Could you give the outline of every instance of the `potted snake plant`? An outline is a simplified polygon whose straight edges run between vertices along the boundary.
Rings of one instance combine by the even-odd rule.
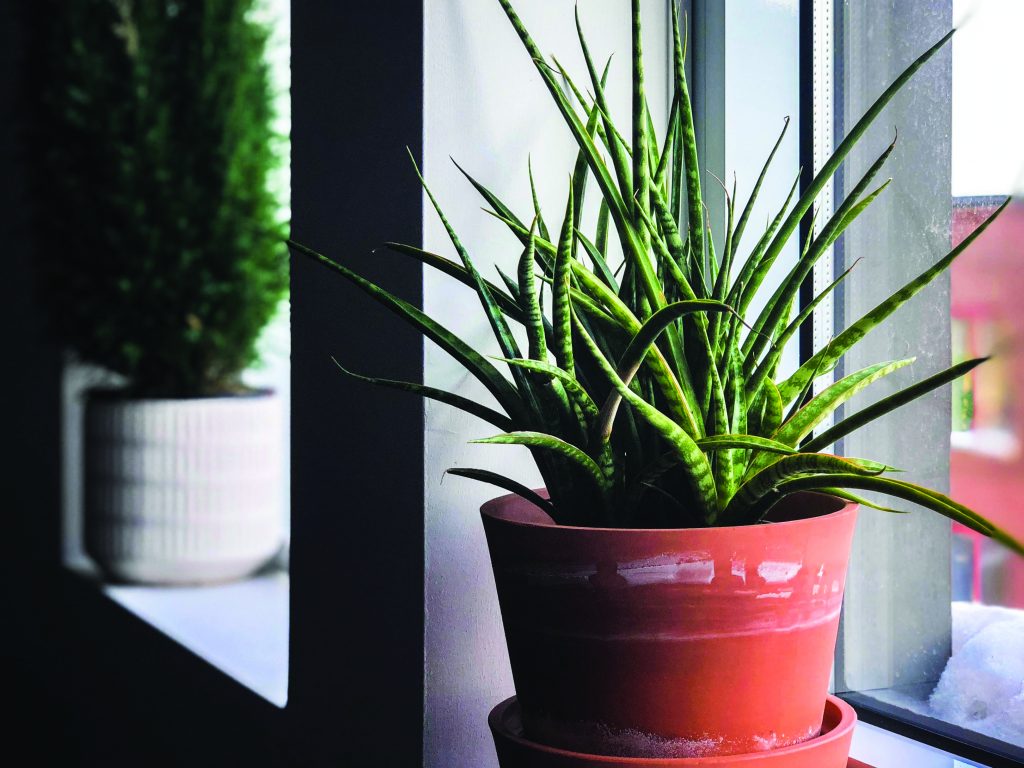
[[[212,10],[199,0],[155,3],[88,1],[53,5],[47,40],[41,165],[39,287],[56,337],[76,361],[115,375],[118,385],[86,392],[84,429],[84,549],[106,574],[119,580],[164,584],[220,581],[246,575],[270,559],[282,545],[283,408],[276,393],[246,388],[240,373],[258,360],[257,340],[286,295],[288,275],[279,206],[267,179],[280,162],[273,127],[273,97],[265,56],[267,29],[252,18],[253,0],[224,0]]]
[[[508,0],[498,0],[579,147],[560,221],[547,221],[534,197],[533,211],[517,212],[467,174],[495,217],[507,227],[519,250],[518,270],[493,282],[482,276],[421,176],[423,188],[450,236],[457,260],[397,242],[387,246],[474,290],[502,353],[491,360],[415,307],[324,255],[294,241],[290,247],[343,277],[444,349],[488,390],[497,408],[421,384],[351,375],[372,383],[421,394],[472,414],[498,431],[476,442],[529,447],[545,482],[539,491],[487,470],[460,468],[448,471],[510,492],[482,507],[518,699],[494,710],[491,723],[502,764],[559,766],[700,764],[845,765],[854,715],[837,699],[825,701],[857,505],[887,509],[858,495],[874,491],[931,509],[1022,552],[1022,545],[973,511],[937,492],[891,476],[892,468],[869,459],[830,455],[826,449],[849,432],[969,372],[981,359],[967,361],[912,384],[816,433],[815,429],[856,393],[914,361],[884,361],[844,376],[815,394],[813,380],[834,369],[844,353],[953,263],[1000,213],[1000,208],[949,253],[818,350],[791,375],[779,376],[781,352],[848,272],[802,307],[797,297],[818,258],[890,184],[874,181],[894,148],[887,147],[829,217],[807,235],[799,259],[777,286],[766,286],[765,277],[843,161],[893,96],[950,39],[948,34],[920,56],[885,90],[801,193],[796,185],[765,231],[749,234],[750,212],[784,134],[779,136],[745,205],[727,189],[727,213],[716,241],[707,218],[678,15],[674,15],[674,92],[667,126],[654,126],[645,98],[639,1],[632,1],[632,116],[615,124],[604,93],[608,69],[597,67],[576,17],[589,82],[584,86],[540,51]],[[584,232],[580,213],[588,191],[600,199],[596,228]]]

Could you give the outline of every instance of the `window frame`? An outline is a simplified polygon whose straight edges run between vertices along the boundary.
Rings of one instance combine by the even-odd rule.
[[[46,339],[44,315],[32,298],[33,245],[28,161],[36,151],[30,126],[15,122],[33,112],[38,91],[33,57],[48,3],[0,10],[3,59],[0,90],[14,117],[0,131],[0,148],[13,171],[0,184],[12,218],[9,301],[2,306],[17,375],[6,377],[17,449],[10,464],[13,558],[0,561],[13,608],[3,642],[4,658],[13,673],[11,736],[42,764],[136,765],[146,761],[178,765],[337,765],[370,758],[375,765],[414,766],[422,760],[422,406],[416,398],[400,399],[340,377],[329,356],[361,358],[376,345],[386,345],[397,360],[394,373],[416,381],[420,375],[420,336],[376,312],[370,301],[301,256],[292,262],[292,528],[289,700],[280,710],[106,597],[96,584],[64,568],[61,549],[61,353]],[[410,179],[406,145],[421,158],[422,3],[414,3],[398,14],[389,4],[339,3],[292,0],[292,231],[296,238],[329,254],[344,255],[348,264],[419,304],[421,268],[371,251],[389,238],[419,243],[421,215],[420,189]],[[376,330],[372,338],[350,331],[371,321]]]
[[[865,676],[864,665],[868,657],[877,662],[878,653],[857,653],[872,640],[868,635],[887,637],[887,642],[906,645],[919,639],[910,637],[911,627],[894,620],[903,601],[918,593],[921,582],[949,582],[953,540],[921,515],[888,519],[865,511],[874,518],[869,525],[858,525],[836,651],[834,687],[839,696],[853,705],[862,721],[973,761],[995,765],[1010,760],[1024,763],[1024,750],[997,739],[879,701],[851,683]],[[802,119],[805,165],[817,170],[843,131],[846,67],[844,3],[840,0],[801,0],[802,33]],[[901,533],[921,538],[923,544],[901,553],[899,583],[890,590],[878,590],[867,574],[887,562],[874,559],[873,551],[887,547],[896,525],[911,528]],[[806,359],[840,328],[845,314],[845,295],[841,287],[832,299],[822,302],[813,314],[812,329],[802,337],[801,359]],[[848,240],[844,235],[815,267],[812,278],[805,287],[801,303],[805,304],[843,270]],[[951,630],[950,598],[941,597],[942,587],[929,596],[937,610],[929,629],[939,644],[950,645]],[[832,199],[842,199],[845,178],[842,169],[822,202],[825,214],[831,211]],[[938,677],[925,666],[908,682],[934,685]],[[825,386],[844,374],[840,367],[819,386]],[[949,315],[949,290],[938,294]],[[889,669],[889,687],[893,685],[896,669]],[[842,453],[849,446],[839,443],[835,452]],[[940,447],[947,443],[941,438],[931,444]],[[948,449],[941,458],[948,465]]]

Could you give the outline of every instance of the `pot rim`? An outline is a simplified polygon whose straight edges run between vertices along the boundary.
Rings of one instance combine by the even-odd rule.
[[[856,711],[851,705],[833,694],[827,694],[823,710],[826,715],[830,708],[839,712],[839,720],[829,731],[802,742],[771,750],[728,755],[717,755],[683,758],[614,756],[582,753],[534,742],[504,727],[504,714],[518,704],[517,697],[512,697],[498,704],[489,714],[488,723],[495,736],[516,743],[525,748],[538,753],[570,759],[584,759],[594,763],[605,763],[609,765],[628,765],[671,768],[683,768],[687,766],[699,766],[734,765],[738,763],[749,763],[753,766],[770,755],[774,759],[821,746],[846,737],[857,723]]]
[[[631,528],[563,525],[553,521],[549,523],[524,520],[515,520],[497,515],[494,511],[507,500],[517,500],[529,505],[543,513],[541,509],[525,498],[515,493],[509,493],[491,499],[483,503],[480,508],[481,515],[498,523],[532,529],[536,528],[566,530],[600,533],[623,533],[646,534],[687,531],[721,531],[750,529],[764,523],[742,525],[666,528]],[[860,505],[856,502],[844,500],[837,496],[813,491],[801,491],[791,496],[815,496],[842,502],[842,506],[834,511],[791,520],[777,521],[765,521],[773,527],[801,525],[813,520],[819,520],[850,515],[856,513]],[[543,496],[547,493],[545,488],[533,489]]]

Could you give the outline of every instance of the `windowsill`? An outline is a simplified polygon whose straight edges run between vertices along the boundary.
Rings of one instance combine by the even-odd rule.
[[[234,680],[278,707],[285,707],[288,696],[289,625],[289,576],[285,570],[268,570],[244,581],[201,587],[159,587],[98,583],[99,588],[106,596]],[[95,579],[95,574],[89,562],[76,562],[70,569],[86,578]]]
[[[1006,462],[1014,461],[1020,454],[1020,444],[1016,436],[1012,431],[1002,428],[984,428],[951,432],[951,449]]]
[[[916,768],[991,768],[986,764],[967,760],[899,734],[861,721],[856,725],[851,750],[851,757],[875,768],[905,768],[910,765]]]

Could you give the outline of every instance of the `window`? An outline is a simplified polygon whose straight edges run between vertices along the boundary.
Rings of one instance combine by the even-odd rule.
[[[956,22],[964,22],[951,47],[924,68],[888,109],[836,180],[836,196],[849,189],[899,128],[899,143],[888,168],[896,183],[837,245],[827,278],[864,256],[855,287],[840,294],[825,322],[842,328],[943,255],[1019,186],[1024,160],[1019,138],[1024,127],[1024,109],[1003,95],[1015,86],[1016,31],[1024,27],[1024,6],[1011,0],[900,3],[884,10],[841,0],[815,1],[816,33],[833,46],[824,63],[834,76],[829,98],[815,100],[814,111],[840,135],[902,68]],[[869,713],[873,710],[967,745],[959,751],[984,763],[1024,756],[1024,590],[1024,561],[990,541],[924,511],[897,518],[864,509],[859,523],[837,656],[836,685]],[[1024,377],[1018,350],[1024,319],[1019,313],[1018,277],[1024,210],[1016,203],[953,267],[944,282],[929,287],[847,357],[847,371],[877,360],[919,356],[908,377],[920,378],[967,357],[994,355],[948,392],[939,393],[847,438],[838,449],[845,454],[878,456],[906,470],[910,479],[942,489],[1021,536],[1024,532],[1020,495],[1020,406],[1016,391]]]
[[[280,452],[282,478],[280,498],[276,500],[281,516],[282,551],[272,561],[246,581],[227,584],[172,588],[134,584],[106,583],[101,587],[105,595],[232,678],[281,708],[287,702],[289,607],[288,546],[290,522],[289,484],[290,412],[290,353],[289,300],[285,297],[261,335],[258,345],[260,361],[243,373],[244,384],[254,389],[268,389],[278,394],[281,415]],[[62,493],[62,558],[65,565],[76,572],[91,575],[97,570],[85,551],[83,520],[84,457],[82,427],[86,394],[91,388],[121,384],[117,378],[101,369],[69,362],[62,375]],[[265,54],[273,95],[274,131],[280,139],[274,150],[278,164],[268,181],[279,207],[278,218],[286,222],[290,217],[290,167],[288,159],[290,124],[290,3],[286,0],[258,0],[255,19],[269,31]]]

